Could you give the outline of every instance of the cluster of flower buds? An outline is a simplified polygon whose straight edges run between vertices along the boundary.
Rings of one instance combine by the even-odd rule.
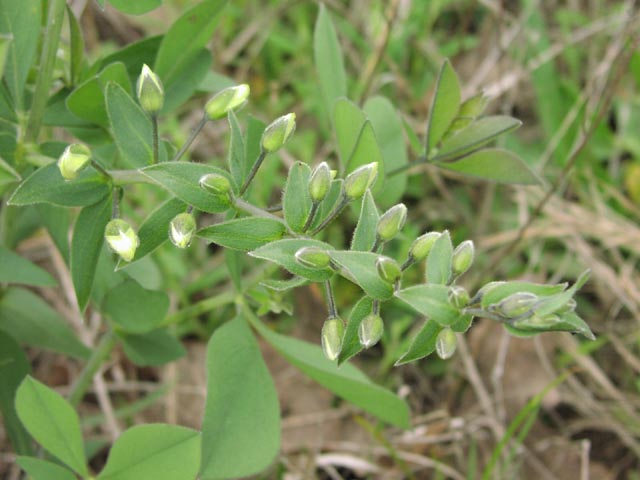
[[[58,160],[57,165],[62,176],[66,180],[74,180],[82,170],[89,164],[91,157],[91,152],[89,148],[82,144],[71,144],[67,146]]]
[[[240,84],[242,85],[233,86],[222,90],[212,97],[205,105],[205,115],[208,120],[215,120],[226,117],[230,111],[234,111],[245,105],[250,93],[250,87],[246,84]]]
[[[105,239],[109,247],[125,261],[129,262],[133,260],[136,251],[139,245],[139,239],[134,229],[125,221],[121,219],[113,219],[105,226]]]

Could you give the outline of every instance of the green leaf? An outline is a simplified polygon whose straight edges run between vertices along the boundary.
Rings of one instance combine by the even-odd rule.
[[[148,290],[142,287],[139,283],[132,279],[127,279],[108,292],[104,298],[102,311],[107,315],[120,327],[126,332],[137,334],[149,332],[158,326],[166,316],[169,306],[169,299],[166,293],[158,291]]]
[[[40,445],[80,475],[86,477],[88,473],[83,447],[82,437],[78,415],[67,401],[58,393],[28,375],[23,381],[17,391],[15,403],[18,415],[27,430]]]
[[[72,239],[70,268],[79,308],[82,312],[86,306],[90,296],[99,256],[103,245],[105,228],[111,217],[112,209],[112,200],[110,194],[100,202],[82,209],[76,221]]]
[[[212,336],[207,349],[207,396],[202,427],[202,447],[203,455],[200,473],[202,480],[244,477],[260,472],[271,463],[280,449],[280,411],[277,394],[270,374],[264,362],[257,342],[243,317],[238,317],[219,328]]]
[[[134,1],[126,0],[108,0],[111,5],[122,12],[126,14],[135,15],[140,15],[153,10],[158,7],[162,4],[162,0],[138,0]]]
[[[339,367],[324,356],[320,347],[300,340],[278,334],[270,330],[256,318],[252,316],[251,323],[270,344],[293,365],[320,384],[331,391],[384,421],[402,428],[409,428],[409,410],[407,404],[393,393],[371,382],[360,370],[348,363]]]
[[[115,142],[122,157],[128,167],[140,167],[153,163],[152,136],[152,128],[150,119],[125,90],[118,84],[111,82],[106,86],[105,96],[107,111]]]
[[[451,326],[463,319],[467,319],[471,315],[461,315],[459,311],[448,302],[448,295],[450,290],[448,286],[433,284],[421,284],[395,292],[396,297],[403,301],[419,313],[433,320],[442,326]]]
[[[108,84],[112,82],[121,86],[127,93],[131,93],[131,85],[125,65],[121,62],[115,62],[108,65],[98,74],[88,79],[80,85],[72,92],[68,96],[65,101],[68,110],[78,117],[93,123],[106,127],[109,125],[109,117],[107,111],[106,99],[105,98]]]
[[[174,110],[180,106],[194,94],[198,89],[202,81],[211,70],[212,59],[211,53],[208,49],[202,48],[194,55],[179,73],[177,77],[170,84],[165,86],[165,97],[162,114],[166,114]]]
[[[207,44],[211,38],[220,14],[227,1],[223,0],[205,0],[183,13],[172,25],[164,36],[159,49],[153,70],[162,79],[165,89],[171,88],[188,68],[192,61]]]
[[[41,0],[0,0],[0,33],[11,35],[12,39],[7,56],[4,74],[4,79],[18,110],[22,110],[23,106],[24,89],[29,71],[35,60],[39,41],[41,37],[40,33],[41,23]]]
[[[283,267],[293,274],[300,276],[315,282],[319,282],[327,280],[333,275],[333,271],[328,268],[326,269],[314,270],[301,265],[295,260],[295,253],[303,247],[312,246],[323,248],[329,251],[334,249],[332,246],[320,241],[308,239],[284,239],[269,243],[249,253],[251,256],[271,261]]]
[[[169,224],[174,217],[186,210],[186,204],[181,200],[177,198],[171,198],[162,204],[151,213],[143,222],[138,231],[138,235],[140,244],[131,263],[119,262],[118,269],[125,267],[153,252],[158,247],[168,240]]]
[[[439,323],[431,319],[427,319],[424,324],[414,338],[408,350],[399,358],[395,364],[397,366],[405,364],[425,357],[431,354],[436,348],[436,340],[438,335],[443,328]]]
[[[17,416],[14,399],[17,388],[25,377],[31,371],[30,362],[14,338],[7,333],[0,331],[0,408],[4,429],[10,441],[14,451],[18,454],[32,454],[31,439]]]
[[[341,350],[337,360],[339,366],[360,352],[363,348],[360,342],[358,333],[360,324],[363,319],[372,312],[373,300],[367,296],[363,296],[356,304],[353,308],[348,319],[343,337]]]
[[[118,333],[122,343],[124,351],[128,358],[135,364],[139,366],[157,366],[165,364],[175,360],[185,355],[186,351],[180,342],[173,336],[164,329],[157,329],[147,333],[135,335]]]
[[[255,161],[260,155],[262,135],[266,127],[265,123],[254,117],[250,116],[248,117],[247,128],[245,138],[245,162],[244,172],[248,173]],[[246,178],[245,174],[242,179]]]
[[[429,283],[440,284],[444,285],[448,283],[452,274],[452,264],[453,248],[449,232],[445,231],[435,242],[427,258],[426,267],[426,278]]]
[[[450,63],[449,60],[445,60],[440,70],[429,114],[426,138],[426,144],[425,153],[428,155],[431,149],[435,148],[447,131],[458,114],[461,98],[461,92],[458,77]]]
[[[15,183],[19,182],[21,179],[20,175],[6,162],[0,157],[0,195],[3,195],[5,191],[7,191],[9,187]]]
[[[332,181],[329,192],[325,198],[320,204],[316,217],[312,225],[311,231],[312,230],[322,223],[328,216],[342,199],[343,181],[342,179],[337,179]]]
[[[46,271],[8,249],[0,245],[0,265],[2,265],[2,269],[0,269],[0,283],[15,283],[34,286],[48,287],[57,285],[57,281]]]
[[[75,480],[76,476],[71,472],[65,468],[54,463],[36,458],[22,456],[24,457],[18,457],[16,463],[29,475],[32,480]]]
[[[152,65],[155,61],[159,47],[164,36],[158,35],[156,36],[148,37],[128,45],[120,49],[96,62],[92,67],[92,71],[115,62],[123,62],[130,78],[137,78],[141,71],[142,64]]]
[[[199,185],[200,178],[206,174],[213,173],[224,175],[232,181],[228,172],[212,166],[187,162],[169,162],[146,167],[140,171],[153,180],[159,185],[196,209],[210,213],[220,213],[229,209],[229,205],[218,198],[202,189]]]
[[[360,286],[366,294],[375,299],[386,300],[393,296],[393,286],[381,279],[377,272],[376,261],[380,256],[370,252],[346,251],[329,251],[332,261],[340,267],[339,274]]]
[[[80,359],[87,359],[91,352],[84,344],[79,341],[75,333],[58,313],[36,294],[28,290],[20,288],[8,288],[0,300],[0,329],[10,333],[17,341],[36,347],[50,350]]]
[[[72,85],[76,85],[80,77],[82,67],[84,58],[84,41],[79,23],[72,10],[67,3],[66,9],[69,26],[70,46],[70,58],[69,62],[70,66],[70,79]]]
[[[228,161],[229,169],[236,184],[241,185],[243,181],[247,176],[251,168],[251,166],[247,160],[244,143],[243,135],[237,120],[238,119],[232,109],[228,114],[228,118],[230,130]]]
[[[460,160],[454,162],[440,163],[436,163],[439,167],[458,172],[470,176],[488,180],[492,180],[500,183],[534,185],[541,183],[538,177],[520,157],[513,153],[505,150],[492,148],[474,152]]]
[[[370,252],[375,243],[377,223],[380,217],[374,199],[368,189],[363,198],[361,210],[358,222],[354,231],[350,249],[356,251],[361,251]]]
[[[353,150],[346,165],[345,174],[349,174],[359,167],[372,162],[378,162],[378,176],[376,181],[372,188],[375,196],[379,192],[385,180],[385,168],[381,150],[378,145],[376,137],[371,123],[367,120],[363,126]]]
[[[71,220],[70,210],[66,208],[43,203],[37,205],[36,208],[41,220],[49,234],[67,264],[70,256],[69,248],[69,235]]]
[[[107,462],[97,480],[122,480],[143,479],[166,480],[192,480],[196,478],[201,457],[200,446],[200,432],[180,426],[164,424],[147,424],[132,427],[125,431],[115,442],[111,448]]]
[[[285,228],[283,224],[275,219],[254,217],[248,217],[228,221],[216,224],[198,231],[197,235],[206,240],[228,248],[245,251],[253,250],[271,242],[280,239],[285,232]]]
[[[401,169],[408,163],[408,159],[402,121],[396,110],[390,101],[384,97],[377,96],[368,100],[364,106],[364,110],[372,124],[383,159],[385,171],[389,172],[397,169]],[[398,202],[402,197],[405,191],[407,183],[407,175],[405,170],[385,179],[383,190],[378,193],[377,199],[382,206],[390,206]]]
[[[437,154],[433,159],[434,162],[444,162],[459,157],[480,147],[493,140],[501,135],[519,128],[523,124],[520,120],[507,116],[489,116],[480,119],[473,123],[457,134],[449,138],[442,142],[442,147],[438,150]]]
[[[543,298],[540,302],[536,304],[535,309],[536,314],[542,317],[546,316],[565,306],[567,303],[586,282],[590,275],[590,270],[583,272],[572,286],[563,292],[558,294]]]
[[[322,93],[328,113],[332,111],[334,103],[339,97],[343,97],[347,95],[346,75],[341,48],[331,19],[323,3],[320,7],[314,31],[314,57],[315,65]]]
[[[311,210],[312,201],[308,190],[309,180],[311,173],[309,166],[301,162],[295,162],[293,166],[290,168],[283,195],[283,205],[284,217],[289,227],[295,232],[301,233]]]
[[[349,100],[345,98],[340,98],[335,101],[333,112],[333,124],[336,137],[339,156],[341,162],[342,170],[346,166],[354,149],[363,126],[367,118],[363,111],[359,107]]]
[[[85,169],[74,181],[65,181],[61,175],[56,164],[53,163],[37,170],[23,181],[9,200],[9,204],[21,206],[42,203],[49,203],[55,205],[68,207],[77,206],[85,206],[94,204],[106,196],[110,190],[104,179],[91,169]]]
[[[294,277],[285,280],[271,279],[267,279],[259,283],[261,285],[273,291],[283,292],[305,285],[309,283],[307,279],[299,277]]]

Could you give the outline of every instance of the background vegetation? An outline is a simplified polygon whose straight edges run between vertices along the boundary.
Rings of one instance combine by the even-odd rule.
[[[434,357],[394,369],[392,365],[405,348],[413,315],[399,311],[388,323],[382,343],[354,360],[375,379],[407,399],[412,409],[412,430],[389,429],[305,378],[263,345],[266,361],[275,378],[283,413],[282,449],[276,465],[263,478],[478,478],[492,466],[490,478],[640,478],[640,273],[640,94],[639,18],[635,2],[592,0],[498,2],[494,1],[327,1],[345,57],[349,97],[355,101],[380,93],[391,99],[410,131],[423,132],[439,67],[448,57],[459,74],[465,99],[482,90],[492,99],[487,110],[523,119],[523,127],[500,142],[517,153],[545,180],[541,187],[495,186],[426,166],[415,167],[403,200],[409,207],[407,243],[424,231],[450,229],[455,243],[472,237],[477,249],[475,272],[463,282],[471,291],[494,277],[545,282],[572,281],[587,267],[593,274],[579,297],[579,311],[597,336],[596,342],[585,342],[569,334],[543,334],[532,339],[514,339],[491,321],[479,321],[459,343],[457,355],[445,362]],[[329,118],[323,107],[313,59],[313,30],[319,7],[314,1],[230,1],[211,41],[213,68],[198,96],[163,121],[161,135],[182,143],[199,120],[206,93],[234,83],[250,84],[252,112],[266,122],[290,110],[297,114],[298,130],[286,149],[263,166],[269,173],[256,188],[256,195],[275,204],[289,168],[296,159],[312,165],[334,156]],[[175,327],[187,355],[163,368],[136,367],[117,350],[94,383],[93,395],[81,407],[86,437],[91,439],[92,465],[98,469],[105,463],[107,445],[129,424],[159,421],[197,427],[204,407],[206,343],[214,329],[233,315],[231,300],[193,314]],[[196,241],[185,253],[167,244],[128,271],[147,287],[167,289],[173,309],[219,294],[229,283],[222,250]],[[160,34],[194,1],[172,0],[144,16],[125,16],[109,6],[103,11],[92,1],[73,0],[69,5],[79,19],[90,61],[142,38]],[[28,219],[12,220],[4,216],[4,242],[53,273],[62,287],[39,292],[89,345],[96,338],[99,318],[83,323],[76,317],[74,291],[62,257],[44,230],[33,231]],[[321,290],[312,285],[277,297],[257,287],[252,299],[282,332],[317,343],[325,315]],[[70,385],[81,364],[61,354],[30,348],[32,375],[55,387]],[[197,160],[226,155],[228,128],[225,122],[208,125],[194,145],[191,156]],[[125,214],[137,224],[163,199],[133,192]],[[9,479],[20,478],[6,437],[0,431],[0,474]],[[346,281],[336,289],[338,306],[347,311],[357,299],[355,289]],[[336,244],[348,239],[356,219],[354,215],[329,232]],[[420,155],[410,134],[406,137],[411,159]]]

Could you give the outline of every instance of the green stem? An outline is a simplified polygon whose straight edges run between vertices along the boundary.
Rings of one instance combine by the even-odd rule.
[[[157,164],[159,160],[158,147],[158,118],[156,113],[151,114],[152,130],[153,154],[153,164]]]
[[[122,186],[132,184],[146,183],[147,184],[158,185],[152,179],[137,170],[113,170],[108,172],[113,181],[113,184],[117,186]]]
[[[286,227],[288,233],[293,236],[297,237],[298,235],[290,229],[284,219],[275,215],[248,202],[240,198],[235,197],[234,202],[234,208],[254,216],[271,219],[276,221],[282,224]]]
[[[325,228],[339,215],[349,202],[349,200],[344,193],[340,201],[333,210],[324,220],[321,224],[314,229],[311,233],[312,236],[317,234]]]
[[[410,255],[407,259],[402,265],[401,267],[401,271],[403,272],[409,268],[409,267],[415,263],[415,259],[414,257]]]
[[[117,342],[117,338],[113,331],[108,331],[101,339],[99,343],[95,348],[87,363],[74,384],[68,398],[70,404],[75,407],[79,404],[87,391],[94,377],[99,370],[103,363],[109,356]]]
[[[261,150],[260,154],[251,169],[240,190],[240,196],[242,196],[245,192],[251,183],[257,172],[264,160],[268,152]]]
[[[236,293],[232,291],[226,291],[218,295],[210,297],[189,306],[173,314],[168,316],[161,322],[160,327],[164,327],[169,325],[178,324],[186,320],[208,312],[220,307],[234,302],[236,298]]]
[[[207,122],[208,118],[204,114],[200,122],[196,126],[185,143],[172,159],[171,161],[176,161],[180,160],[182,156],[183,156]]]
[[[313,222],[317,213],[320,203],[318,202],[314,202],[313,201],[312,206],[306,221],[302,229],[302,233],[306,232]]]
[[[111,174],[95,160],[91,158],[90,162],[91,166],[95,169],[106,179],[110,181],[113,179]]]
[[[330,280],[326,280],[325,285],[327,301],[328,313],[328,318],[338,318],[337,308],[336,307]]]
[[[38,137],[48,99],[58,47],[66,3],[65,0],[49,0],[46,27],[43,38],[38,74],[34,93],[26,129],[25,139],[30,142],[36,142]]]
[[[428,157],[425,155],[423,155],[418,158],[408,163],[390,171],[385,174],[388,177],[395,176],[395,175],[407,170],[412,167],[418,165],[426,163],[429,161]]]

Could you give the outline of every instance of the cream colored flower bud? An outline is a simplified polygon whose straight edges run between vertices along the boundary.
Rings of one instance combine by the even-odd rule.
[[[331,186],[331,170],[326,162],[321,162],[314,170],[311,175],[308,186],[311,199],[315,203],[321,202],[327,195]]]
[[[328,267],[330,264],[330,257],[326,250],[319,247],[311,246],[300,248],[295,254],[295,260],[300,264],[308,268],[315,269],[322,269]]]
[[[58,160],[57,165],[63,178],[66,180],[72,180],[76,178],[81,170],[83,170],[89,163],[91,156],[91,152],[89,148],[82,144],[69,144],[66,148]]]
[[[331,361],[335,361],[339,356],[342,346],[342,341],[344,330],[344,323],[340,318],[334,317],[326,320],[322,328],[321,337],[322,348],[325,356]]]
[[[157,113],[162,109],[164,102],[164,91],[162,83],[159,77],[145,64],[144,64],[141,72],[137,80],[136,91],[141,108],[148,113],[153,114]]]
[[[134,258],[136,250],[139,245],[139,239],[133,228],[125,221],[121,219],[113,219],[106,225],[105,232],[105,239],[109,247],[124,260],[129,262]]]
[[[439,357],[444,360],[449,359],[455,353],[457,346],[457,341],[455,333],[449,328],[444,328],[438,335],[436,339],[436,351]]]
[[[449,303],[453,306],[458,309],[462,309],[466,307],[470,302],[470,298],[469,294],[465,288],[458,286],[451,286],[448,296]]]
[[[169,237],[172,243],[177,247],[183,249],[189,247],[197,229],[195,218],[192,213],[182,213],[175,216],[170,223],[169,230]]]
[[[372,186],[376,179],[378,170],[378,162],[374,162],[362,166],[356,169],[345,178],[344,185],[344,191],[347,198],[353,200],[360,198],[365,194],[366,190]]]
[[[214,95],[205,105],[205,114],[209,120],[215,120],[225,117],[230,111],[239,109],[246,103],[250,93],[250,88],[248,84],[243,84],[226,88]]]
[[[519,317],[531,311],[539,300],[538,296],[530,292],[516,292],[506,297],[495,306],[495,311],[506,318],[514,318]]]
[[[416,261],[420,261],[426,258],[431,250],[435,242],[442,234],[439,232],[429,232],[422,235],[415,240],[410,247],[409,252],[409,256]]]
[[[379,257],[376,261],[376,266],[377,272],[381,279],[386,282],[393,285],[400,279],[401,275],[401,268],[395,260],[388,257]]]
[[[272,153],[280,149],[283,145],[287,143],[295,131],[296,125],[296,117],[295,113],[290,113],[280,117],[267,126],[263,134],[261,142],[261,147],[264,152]]]
[[[377,223],[376,232],[379,239],[383,241],[388,241],[395,237],[397,234],[403,227],[406,221],[407,215],[407,209],[405,205],[401,203],[394,206],[387,210],[380,218]]]
[[[452,264],[453,275],[456,277],[461,275],[467,271],[472,265],[474,258],[475,250],[473,242],[470,240],[466,240],[457,246],[453,253]]]
[[[358,329],[358,335],[360,343],[364,348],[369,348],[378,343],[382,336],[384,331],[384,324],[382,318],[378,315],[373,313],[363,318]]]

